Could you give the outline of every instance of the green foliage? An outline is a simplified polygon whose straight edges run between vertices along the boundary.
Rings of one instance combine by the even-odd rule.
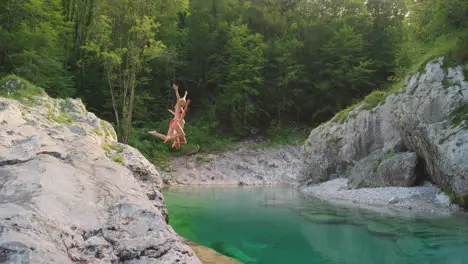
[[[384,102],[388,94],[387,92],[383,91],[376,90],[366,96],[363,102],[362,109],[366,110],[370,110],[374,108],[383,102]]]
[[[112,161],[119,163],[123,165],[124,165],[124,161],[122,156],[114,156],[113,158],[112,156]]]
[[[100,120],[100,124],[104,132],[105,137],[110,137],[115,140],[117,140],[117,136],[114,130],[108,127],[108,125],[102,120]]]
[[[212,159],[208,157],[201,155],[196,155],[196,160],[199,162],[207,163],[211,163],[212,161]]]
[[[35,0],[25,1],[6,0],[0,7],[0,75],[14,73],[43,88],[51,95],[56,96],[70,96],[74,93],[71,76],[67,72],[63,65],[66,60],[66,53],[64,48],[68,40],[68,33],[71,25],[67,23],[62,15],[62,4],[60,0],[51,0],[39,1]]]
[[[465,121],[464,126],[465,127],[467,127],[468,125],[466,122],[468,121],[468,103],[464,102],[466,103],[463,103],[458,107],[451,113],[451,116],[453,127],[457,127],[460,126],[463,121]]]
[[[465,210],[468,210],[468,195],[461,195],[461,196],[456,194],[456,191],[451,188],[447,186],[444,186],[442,189],[444,193],[446,193],[449,198],[451,202],[459,206]]]
[[[351,111],[352,111],[362,104],[360,103],[358,103],[350,106],[342,110],[335,115],[331,120],[331,122],[333,122],[341,124],[347,121],[349,117],[350,118],[356,117],[351,115]]]
[[[274,121],[272,121],[269,128],[266,133],[267,133],[268,139],[267,141],[259,144],[250,146],[250,149],[263,149],[275,147],[283,145],[295,145],[302,144],[308,135],[308,130],[306,129],[295,127],[283,127]]]
[[[68,125],[73,123],[73,118],[69,114],[65,112],[61,109],[59,109],[58,114],[54,107],[53,109],[52,106],[47,103],[46,104],[47,111],[46,118],[49,120],[56,123]]]
[[[391,158],[395,156],[395,153],[391,152],[389,154],[388,152],[385,156],[384,154],[383,160],[385,160]]]
[[[444,88],[446,89],[451,87],[452,85],[453,87],[453,83],[450,81],[446,79],[445,78],[442,82]]]
[[[103,134],[99,129],[95,128],[91,129],[91,132],[99,136],[103,136]]]
[[[0,80],[0,96],[14,99],[18,100],[22,102],[29,102],[31,98],[35,96],[40,96],[44,94],[44,91],[40,88],[32,84],[26,80],[22,78],[15,75],[8,75]]]
[[[252,119],[258,112],[258,108],[252,101],[253,96],[259,95],[258,87],[263,81],[261,71],[265,62],[263,52],[266,46],[263,42],[263,36],[257,33],[253,34],[249,32],[248,25],[241,22],[241,20],[237,20],[236,22],[228,24],[222,24],[226,29],[229,39],[225,47],[222,59],[219,62],[220,71],[227,74],[217,74],[215,78],[220,85],[220,96],[216,104],[217,111],[221,120],[225,120],[224,124],[229,126],[237,135],[244,135],[249,128],[249,124]]]
[[[383,102],[388,95],[400,92],[406,75],[422,70],[426,63],[438,56],[445,56],[444,67],[465,64],[468,60],[468,3],[463,0],[433,0],[421,1],[387,0],[350,1],[326,0],[267,1],[159,0],[85,0],[36,0],[22,1],[6,0],[0,7],[0,74],[4,83],[14,73],[43,88],[53,96],[77,96],[83,99],[88,109],[114,124],[115,131],[102,121],[100,133],[136,147],[151,161],[169,170],[172,156],[182,155],[192,150],[215,151],[226,149],[232,141],[254,135],[268,135],[269,141],[259,147],[266,147],[297,142],[306,135],[298,127],[317,125],[333,117],[332,121],[341,123],[353,117],[350,112],[359,106],[368,111]],[[166,110],[174,107],[175,97],[171,87],[173,81],[180,82],[180,93],[187,91],[191,102],[185,127],[188,143],[182,150],[174,150],[146,132],[153,129],[165,134],[171,116]],[[49,117],[58,122],[69,123],[68,114],[74,106],[68,101],[61,101],[59,114],[51,111]],[[16,98],[30,98],[43,92],[36,87],[23,80],[25,87],[7,95]],[[455,123],[464,117],[455,116]],[[24,104],[33,101],[21,99]]]
[[[114,150],[115,151],[118,153],[122,153],[123,151],[123,147],[117,144],[110,144],[104,143],[106,144],[103,144],[102,148],[106,151]]]
[[[428,0],[426,1],[409,1],[408,6],[412,14],[406,18],[407,21],[405,30],[407,34],[404,41],[401,46],[398,58],[402,74],[413,73],[424,70],[425,64],[436,57],[445,56],[444,67],[450,67],[468,61],[468,30],[468,24],[465,19],[468,14],[468,2],[461,0]]]

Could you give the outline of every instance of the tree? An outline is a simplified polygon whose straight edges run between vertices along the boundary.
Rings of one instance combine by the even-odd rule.
[[[220,67],[216,78],[221,90],[216,106],[217,111],[222,119],[222,122],[233,130],[237,134],[242,135],[247,132],[251,124],[250,122],[257,112],[257,107],[253,102],[253,97],[259,95],[258,85],[262,84],[263,80],[261,73],[265,61],[263,53],[266,46],[263,42],[263,36],[259,34],[254,34],[250,33],[247,25],[242,23],[240,19],[232,23],[223,25],[227,28],[227,35],[229,39],[222,56],[218,62]]]
[[[155,40],[156,32],[160,24],[154,22],[154,17],[148,16],[146,10],[151,10],[149,4],[147,9],[141,7],[142,3],[137,1],[130,4],[125,0],[120,0],[112,6],[108,5],[104,7],[109,15],[101,15],[99,18],[92,31],[93,37],[83,48],[89,53],[93,55],[104,67],[117,129],[119,138],[123,143],[127,143],[131,130],[132,119],[134,108],[135,94],[136,88],[149,81],[145,75],[151,71],[148,65],[149,61],[159,56],[165,47],[161,41]]]
[[[74,91],[71,77],[65,68],[66,57],[64,48],[68,40],[70,25],[64,21],[62,6],[59,0],[41,0],[19,1],[7,0],[0,7],[0,72],[4,74],[9,73],[14,73],[42,87],[53,96],[60,96],[64,97],[73,95]]]

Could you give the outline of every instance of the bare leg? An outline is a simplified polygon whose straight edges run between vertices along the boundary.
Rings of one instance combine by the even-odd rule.
[[[183,129],[177,121],[176,124],[175,122],[171,128],[171,133],[168,133],[168,135],[166,141],[171,140],[173,140],[178,137],[185,137],[185,133],[184,133]],[[173,131],[177,132],[174,135]]]
[[[182,144],[186,144],[187,142],[186,143],[186,138],[184,137],[179,137],[178,140],[179,143]]]
[[[167,141],[167,136],[159,133],[155,131],[149,131],[148,133],[157,137],[165,141]]]

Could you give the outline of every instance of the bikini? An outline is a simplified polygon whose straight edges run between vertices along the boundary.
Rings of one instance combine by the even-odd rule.
[[[175,116],[169,123],[169,127],[173,126],[172,125],[177,119]],[[180,108],[179,112],[182,116],[183,113],[183,110],[181,109]]]

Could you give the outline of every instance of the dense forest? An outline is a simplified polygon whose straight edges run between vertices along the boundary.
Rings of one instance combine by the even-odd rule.
[[[230,140],[267,134],[271,137],[291,134],[295,128],[315,126],[331,118],[334,114],[361,99],[374,90],[386,90],[434,56],[447,55],[455,62],[468,61],[468,1],[463,0],[159,0],[3,0],[0,6],[0,77],[15,74],[45,89],[53,97],[81,97],[88,109],[115,125],[120,141],[134,145],[154,161],[158,161],[161,152],[167,152],[168,147],[145,132],[156,129],[165,134],[171,115],[167,110],[173,108],[175,97],[171,86],[173,82],[179,83],[183,93],[186,89],[192,102],[187,117],[187,139],[192,144],[198,144],[207,149],[215,149]]]

